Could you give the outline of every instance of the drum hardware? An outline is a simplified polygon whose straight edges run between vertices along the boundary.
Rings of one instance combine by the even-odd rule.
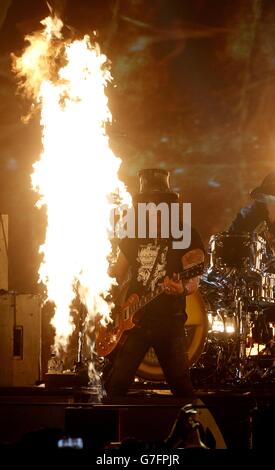
[[[265,271],[269,273],[275,273],[275,256],[272,256],[271,258],[270,256],[268,260],[266,260],[265,265]]]
[[[230,362],[224,353],[221,355],[220,351],[217,351],[217,367],[224,371],[218,377],[222,382],[234,379],[233,383],[239,384],[251,377],[251,365],[252,349],[251,344],[256,342],[267,345],[261,348],[262,354],[267,354],[267,346],[274,336],[274,332],[270,325],[266,324],[260,305],[258,305],[258,311],[254,309],[250,309],[245,289],[245,279],[236,277],[236,285],[239,285],[239,288],[231,286],[234,293],[234,302],[235,306],[233,315],[227,316],[227,309],[217,309],[217,317],[221,316],[221,311],[223,315],[223,323],[219,318],[220,324],[220,328],[212,328],[212,332],[218,339],[218,335],[223,336],[223,344],[220,340],[219,346],[224,352],[229,343],[226,343],[225,324],[227,317],[233,324],[230,329],[232,341],[230,346],[231,350]],[[219,367],[218,363],[221,359],[226,361],[226,367]],[[251,339],[249,345],[249,337]],[[256,366],[253,368],[256,370]]]
[[[209,333],[224,333],[230,335],[236,332],[236,321],[235,317],[233,313],[224,308],[219,308],[214,312],[208,312]]]
[[[262,272],[263,260],[266,254],[266,242],[261,236],[255,233],[244,233],[236,234],[228,232],[223,232],[213,235],[210,239],[209,247],[210,261],[210,270],[218,273],[226,271],[231,268],[235,268],[240,272],[251,275]]]
[[[248,308],[252,311],[266,308],[275,305],[275,275],[272,273],[268,273],[264,272],[256,278],[252,279],[247,278],[245,288],[243,294],[243,298],[245,298],[248,304]]]
[[[238,323],[237,334],[238,356],[238,364],[236,372],[236,379],[241,379],[245,376],[246,354],[246,342],[248,330],[247,325],[247,317],[246,312],[244,308],[244,303],[241,297],[237,297],[236,300],[237,319]]]
[[[274,338],[273,328],[269,325],[271,324],[267,324],[263,315],[260,315],[254,323],[253,327],[252,328],[252,338],[255,343],[260,345],[261,344],[265,344],[267,349],[268,344],[271,342],[273,343],[273,336]]]
[[[260,377],[266,372],[261,369],[263,361],[258,361],[260,357],[274,354],[275,359],[274,335],[275,331],[275,313],[269,312],[270,308],[275,305],[275,274],[267,272],[268,260],[265,240],[257,233],[250,233],[232,234],[228,232],[224,232],[212,236],[210,240],[210,266],[203,279],[203,294],[210,298],[211,308],[208,313],[209,321],[208,352],[202,354],[202,361],[206,364],[209,359],[209,352],[216,368],[215,379],[221,382],[232,381],[237,385],[255,376]],[[254,348],[258,342],[258,349],[257,356],[253,356]],[[269,313],[266,319],[264,311],[267,307]],[[271,318],[273,323],[268,323],[267,318]],[[226,321],[231,322],[226,330]],[[229,330],[230,335],[226,334]]]
[[[196,365],[191,370],[191,375],[194,386],[201,387],[207,386],[207,388],[213,386],[215,387],[228,384],[232,384],[236,379],[236,360],[237,356],[236,343],[235,339],[231,336],[225,337],[221,334],[211,334],[208,338],[205,349]]]

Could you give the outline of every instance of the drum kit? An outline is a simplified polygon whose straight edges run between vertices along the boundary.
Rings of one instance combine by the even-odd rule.
[[[268,253],[268,247],[264,238],[257,232],[237,234],[223,231],[212,236],[209,245],[210,263],[201,280],[201,292],[205,300],[208,319],[208,332],[204,349],[194,368],[197,373],[198,381],[219,384],[234,383],[239,384],[249,381],[271,379],[275,370],[275,274],[266,270],[272,271],[271,257]]]
[[[269,247],[265,239],[256,231],[251,233],[239,233],[221,232],[212,236],[209,245],[209,264],[201,278],[200,291],[187,297],[187,311],[188,319],[186,324],[187,346],[193,384],[199,386],[215,386],[254,383],[275,380],[275,275],[272,271],[275,267],[275,261],[269,253]],[[137,380],[162,383],[165,379],[153,349],[150,349],[140,366],[137,375]]]

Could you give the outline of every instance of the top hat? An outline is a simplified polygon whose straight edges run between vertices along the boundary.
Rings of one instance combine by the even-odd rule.
[[[173,191],[170,187],[170,173],[163,169],[143,169],[138,173],[139,177],[139,192],[133,196],[133,203],[148,202],[146,203],[153,202],[157,203],[161,202],[165,202],[169,203],[178,201],[179,197],[179,194]]]
[[[262,182],[260,186],[255,188],[250,194],[251,198],[259,202],[270,204],[275,204],[275,171],[267,175]]]

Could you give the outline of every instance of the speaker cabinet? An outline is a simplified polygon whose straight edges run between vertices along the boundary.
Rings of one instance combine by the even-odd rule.
[[[10,293],[0,296],[0,386],[29,386],[34,385],[37,380],[40,380],[41,362],[41,301],[40,296],[29,294],[16,294]]]

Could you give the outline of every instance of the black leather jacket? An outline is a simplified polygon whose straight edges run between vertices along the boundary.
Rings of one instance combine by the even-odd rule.
[[[250,205],[241,209],[232,223],[229,228],[229,232],[237,233],[244,232],[251,232],[255,230],[261,222],[267,221],[266,222],[270,231],[275,235],[275,228],[274,224],[271,224],[269,218],[265,203],[255,202]]]

